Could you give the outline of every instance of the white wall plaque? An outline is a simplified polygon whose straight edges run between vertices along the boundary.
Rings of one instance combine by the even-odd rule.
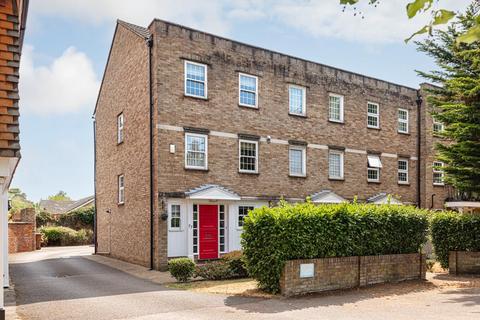
[[[300,278],[309,278],[314,277],[314,264],[312,263],[308,263],[310,264],[300,264]]]

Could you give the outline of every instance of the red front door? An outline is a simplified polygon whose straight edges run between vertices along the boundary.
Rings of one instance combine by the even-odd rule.
[[[199,259],[218,259],[218,205],[200,205],[199,208],[199,251]]]

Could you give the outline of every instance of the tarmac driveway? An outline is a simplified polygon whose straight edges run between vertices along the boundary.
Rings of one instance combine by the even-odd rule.
[[[63,248],[45,248],[37,252],[13,255],[11,259],[11,274],[17,297],[17,313],[21,319],[159,319],[366,319],[480,319],[480,288],[437,287],[431,283],[418,281],[335,293],[326,295],[312,295],[291,299],[276,298],[272,299],[251,298],[197,293],[188,291],[173,290],[155,282],[137,277],[88,258],[92,251],[92,247],[65,247]]]

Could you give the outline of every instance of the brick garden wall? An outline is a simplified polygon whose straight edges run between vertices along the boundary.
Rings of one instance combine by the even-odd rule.
[[[282,294],[288,296],[312,292],[316,292],[365,286],[378,283],[393,282],[415,279],[425,279],[426,269],[425,256],[417,253],[412,254],[407,254],[353,257],[342,257],[315,259],[293,260],[287,261],[281,277],[280,284]],[[314,263],[314,276],[309,278],[300,278],[300,265]]]
[[[8,227],[9,238],[8,249],[9,253],[13,253],[33,251],[35,250],[35,224],[31,222],[9,222]]]
[[[456,251],[450,251],[449,256],[449,273],[454,274],[480,274],[480,252]]]

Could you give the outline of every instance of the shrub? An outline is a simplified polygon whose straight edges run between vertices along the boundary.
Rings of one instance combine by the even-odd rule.
[[[70,228],[59,226],[52,226],[48,227],[44,227],[40,228],[40,232],[44,241],[48,245],[58,245],[62,246],[91,244],[93,241],[93,232],[90,230],[84,229],[77,231]]]
[[[234,277],[243,278],[244,278],[248,277],[248,273],[246,268],[245,261],[243,254],[240,250],[236,250],[238,251],[233,251],[224,255],[222,258],[229,266],[230,269],[233,274]]]
[[[58,221],[59,225],[77,230],[84,229],[89,229],[93,230],[94,224],[94,217],[95,209],[92,205],[92,207],[83,208],[61,215]]]
[[[480,251],[480,216],[476,215],[463,214],[454,212],[439,212],[434,215],[431,221],[431,230],[434,249],[439,262],[443,268],[448,268],[448,263],[449,251]]]
[[[178,281],[182,282],[186,282],[193,277],[195,270],[195,263],[191,259],[187,258],[178,258],[168,261],[168,268],[171,275]]]
[[[203,278],[207,280],[220,280],[234,278],[235,274],[232,271],[228,262],[224,260],[217,260],[215,261],[207,262],[203,264],[197,265],[195,271],[195,276]]]
[[[36,214],[36,227],[39,228],[49,225],[55,222],[55,220],[50,213],[49,213],[45,211],[42,211]]]
[[[409,253],[419,252],[421,245],[425,242],[428,228],[428,221],[426,211],[409,206],[387,205],[351,204],[316,205],[308,203],[294,205],[284,204],[279,207],[271,208],[263,207],[251,211],[244,221],[242,237],[242,245],[247,267],[248,273],[258,281],[260,288],[270,292],[275,293],[279,291],[279,279],[286,260],[301,259],[346,256],[356,256]]]

